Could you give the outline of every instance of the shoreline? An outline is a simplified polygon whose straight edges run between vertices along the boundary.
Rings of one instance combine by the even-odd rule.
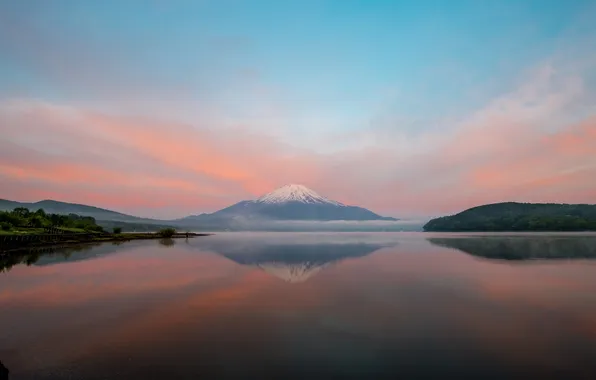
[[[80,236],[70,235],[67,240],[55,240],[51,238],[47,240],[19,240],[19,235],[7,235],[15,238],[15,241],[9,241],[12,243],[6,248],[0,244],[0,256],[14,253],[39,249],[56,248],[64,248],[81,245],[97,243],[122,242],[126,242],[136,240],[180,239],[210,236],[214,234],[210,233],[177,233],[170,237],[165,237],[157,233],[125,233],[114,235],[104,235],[94,236],[86,234]]]

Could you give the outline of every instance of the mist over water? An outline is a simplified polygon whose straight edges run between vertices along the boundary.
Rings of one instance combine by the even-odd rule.
[[[231,225],[232,231],[293,232],[396,232],[409,231],[407,232],[422,231],[425,220],[407,220],[387,221],[383,220],[363,221],[347,221],[339,220],[335,221],[295,220],[260,220],[256,219],[246,220],[240,220],[236,219]]]
[[[429,378],[547,378],[588,379],[596,377],[593,359],[596,348],[596,234],[510,234],[322,233],[223,233],[204,238],[133,242],[119,245],[106,244],[43,255],[30,254],[1,264],[5,270],[0,276],[0,360],[10,371],[10,379],[215,379],[282,378],[296,379]]]

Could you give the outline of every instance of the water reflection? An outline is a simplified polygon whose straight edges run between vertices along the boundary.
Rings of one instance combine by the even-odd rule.
[[[313,379],[477,378],[481,379],[532,378],[596,379],[596,280],[594,263],[584,260],[552,260],[549,265],[507,265],[491,260],[479,260],[468,254],[426,241],[428,234],[338,234],[334,235],[286,234],[223,235],[178,241],[172,246],[161,245],[158,240],[92,247],[59,262],[60,253],[40,260],[56,260],[50,265],[18,265],[0,276],[0,358],[10,370],[11,380],[84,379],[242,379],[246,378]],[[290,265],[313,262],[326,268],[298,286],[277,280],[258,266],[272,262]],[[113,254],[94,255],[114,249]],[[79,254],[86,259],[74,260]]]
[[[174,246],[176,243],[174,239],[170,238],[163,238],[159,240],[159,243],[161,246],[170,247]]]
[[[493,259],[512,260],[553,259],[596,259],[596,236],[548,236],[544,235],[528,236],[488,236],[462,236],[427,238],[429,242],[438,246],[456,249],[475,256]]]
[[[84,246],[55,249],[57,248],[48,248],[44,249],[9,253],[11,254],[0,255],[0,272],[9,272],[14,265],[24,264],[28,266],[35,264],[38,265],[50,265],[54,263],[64,262],[69,260],[73,253],[77,253],[74,261],[87,259],[89,252],[94,247],[91,245]],[[98,243],[96,247],[100,246]]]
[[[0,272],[7,272],[14,266],[19,264],[43,266],[96,259],[106,255],[112,254],[124,250],[119,246],[123,243],[114,242],[114,243],[103,243],[88,244],[63,248],[56,248],[52,247],[48,248],[19,252],[12,253],[0,256]]]
[[[338,241],[337,236],[327,235],[318,236],[316,240],[289,238],[285,234],[285,238],[269,239],[245,239],[241,240],[223,239],[207,239],[196,245],[202,249],[210,250],[239,264],[257,267],[274,276],[290,283],[303,283],[326,267],[347,259],[367,256],[383,248],[396,246],[398,242],[366,242],[355,240]]]
[[[91,260],[100,258],[108,255],[133,249],[139,246],[139,242],[132,241],[130,242],[121,242],[93,243],[76,246],[64,247],[51,247],[0,255],[0,273],[9,271],[15,266],[21,264],[29,266],[33,265],[38,266],[45,266]]]

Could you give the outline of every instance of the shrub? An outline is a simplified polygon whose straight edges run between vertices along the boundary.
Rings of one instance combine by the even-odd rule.
[[[0,222],[5,222],[13,226],[24,226],[28,223],[27,219],[19,216],[11,212],[0,212]]]
[[[0,222],[0,228],[5,231],[9,231],[12,229],[13,225],[7,222]]]
[[[78,221],[73,223],[74,228],[84,229],[88,229],[90,226],[90,225],[86,223],[81,221]]]
[[[122,232],[122,228],[120,227],[114,227],[113,229],[113,233],[116,234],[121,234]]]
[[[27,208],[21,207],[17,207],[11,212],[15,215],[25,218],[27,218],[31,213]]]
[[[34,215],[34,216],[30,218],[29,223],[30,226],[34,228],[40,228],[44,226],[44,219],[41,217],[37,215]]]
[[[177,231],[173,228],[164,228],[159,231],[158,234],[164,238],[171,238],[176,232]]]
[[[96,224],[97,225],[87,225],[87,227],[85,227],[85,231],[102,232],[103,232],[103,227]]]
[[[93,217],[81,216],[74,214],[65,215],[53,214],[47,214],[42,208],[35,212],[31,212],[26,208],[16,208],[12,211],[0,211],[0,224],[5,223],[9,224],[11,227],[28,228],[54,227],[65,228],[78,228],[87,231],[92,231],[103,232],[103,228],[97,224]]]

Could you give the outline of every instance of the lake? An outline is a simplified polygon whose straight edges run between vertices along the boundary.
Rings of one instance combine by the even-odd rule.
[[[465,378],[492,379],[530,378],[596,379],[596,234],[530,234],[330,233],[223,233],[212,236],[185,240],[135,241],[118,245],[108,244],[4,259],[0,276],[0,360],[10,371],[10,379],[396,379]]]

